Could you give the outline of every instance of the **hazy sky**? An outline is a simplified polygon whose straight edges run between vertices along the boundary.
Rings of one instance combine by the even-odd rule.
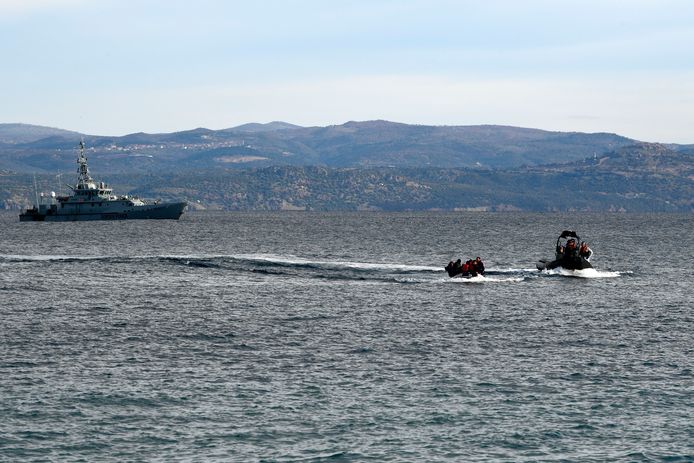
[[[280,120],[302,125],[340,124],[350,120],[386,119],[399,122],[442,125],[498,124],[566,131],[612,132],[646,141],[694,143],[694,0],[456,0],[281,0],[272,1],[174,0],[0,0],[0,122],[20,122],[51,126],[100,135],[119,135],[136,131],[165,132],[202,127],[221,129],[245,123]]]

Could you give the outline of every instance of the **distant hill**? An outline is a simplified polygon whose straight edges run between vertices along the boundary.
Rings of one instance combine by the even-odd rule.
[[[527,171],[535,171],[592,174],[597,175],[603,173],[619,174],[626,177],[633,176],[649,176],[653,178],[664,177],[680,177],[694,179],[694,150],[686,149],[679,151],[674,150],[662,144],[654,143],[639,143],[579,161],[565,164],[554,164],[534,167]]]
[[[61,137],[73,139],[79,139],[80,135],[79,133],[61,129],[26,124],[18,123],[6,123],[0,125],[0,144],[6,144],[10,145],[24,143],[29,143],[50,137]]]
[[[552,132],[535,129],[491,125],[471,126],[432,126],[403,124],[386,121],[369,121],[365,122],[349,122],[342,125],[295,130],[277,134],[277,137],[310,153],[317,153],[325,165],[339,167],[393,166],[400,167],[471,167],[502,168],[558,162],[568,162],[632,144],[633,140],[613,134],[600,133],[594,134]]]
[[[226,130],[226,131],[237,132],[264,132],[295,129],[302,128],[301,126],[279,121],[275,121],[263,124],[261,123],[249,123],[245,124],[232,128]]]
[[[263,124],[249,124],[222,130],[199,129],[163,134],[136,133],[120,137],[85,136],[91,166],[100,172],[179,171],[194,169],[236,168],[240,169],[276,166],[314,166],[356,168],[381,167],[429,167],[499,169],[572,162],[634,144],[633,140],[615,134],[601,133],[550,132],[544,130],[492,125],[472,126],[432,126],[403,124],[386,121],[365,121],[322,127],[302,127],[282,122]],[[77,133],[30,126],[14,126],[10,145],[0,146],[0,168],[22,172],[49,172],[73,170]]]
[[[431,126],[402,124],[386,121],[351,122],[325,127],[302,127],[281,122],[250,124],[222,130],[198,129],[162,134],[135,133],[119,137],[89,136],[64,130],[20,124],[0,124],[0,203],[5,208],[27,207],[32,196],[32,174],[36,174],[40,190],[61,190],[58,174],[62,174],[63,184],[75,175],[78,139],[84,137],[91,172],[96,179],[111,182],[118,192],[189,201],[194,207],[236,210],[282,209],[329,210],[398,210],[657,211],[694,211],[694,145],[642,143],[610,133],[557,132],[505,126]]]
[[[247,169],[190,169],[173,172],[155,171],[125,174],[95,175],[96,179],[109,181],[117,192],[157,198],[189,201],[191,208],[237,210],[466,210],[489,211],[615,211],[638,212],[694,212],[694,153],[680,152],[660,144],[640,143],[572,162],[504,169],[418,167],[368,167],[276,166]],[[0,171],[0,207],[19,209],[28,205],[33,193],[33,180],[30,174],[13,174]],[[36,175],[40,191],[55,190],[59,183],[54,174]]]

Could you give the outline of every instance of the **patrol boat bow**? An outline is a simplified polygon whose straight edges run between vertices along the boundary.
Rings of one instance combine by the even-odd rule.
[[[112,194],[112,189],[103,182],[96,182],[90,176],[86,157],[84,153],[84,144],[81,140],[79,145],[78,168],[78,180],[75,186],[69,185],[74,194],[67,196],[56,196],[52,193],[50,198],[45,198],[42,193],[40,202],[37,198],[37,204],[23,212],[19,215],[20,221],[75,221],[98,220],[151,219],[178,219],[182,214],[186,206],[186,202],[162,203],[155,201],[144,201],[139,198],[125,195],[117,196]]]

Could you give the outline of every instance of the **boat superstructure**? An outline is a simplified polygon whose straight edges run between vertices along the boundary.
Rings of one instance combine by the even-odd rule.
[[[86,156],[84,152],[85,148],[84,142],[80,140],[78,160],[78,177],[77,182],[74,186],[68,185],[72,191],[72,195],[64,196],[56,196],[54,192],[49,196],[41,195],[39,199],[37,194],[37,204],[20,214],[20,221],[72,221],[95,220],[152,219],[178,219],[182,214],[186,206],[185,202],[164,203],[157,201],[145,201],[133,196],[123,195],[114,195],[112,190],[106,183],[95,181],[90,175]]]

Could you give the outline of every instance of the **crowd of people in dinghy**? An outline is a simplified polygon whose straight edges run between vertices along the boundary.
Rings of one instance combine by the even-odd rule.
[[[469,276],[473,277],[479,275],[483,275],[485,271],[484,264],[479,256],[474,259],[467,260],[464,264],[460,258],[454,262],[451,260],[445,268],[450,277],[457,276]]]

